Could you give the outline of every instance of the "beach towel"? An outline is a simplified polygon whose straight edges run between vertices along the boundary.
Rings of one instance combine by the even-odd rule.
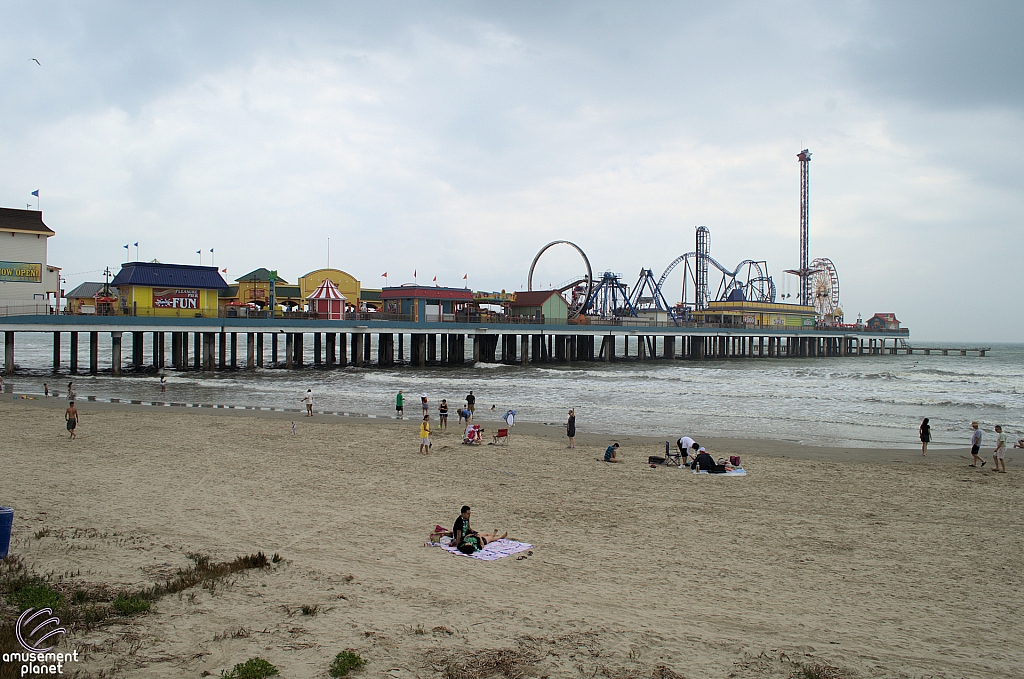
[[[694,471],[691,473],[697,474],[717,476],[746,476],[747,472],[741,468],[737,468],[723,473],[713,474],[707,471]]]
[[[461,556],[466,556],[475,559],[487,561],[495,560],[532,549],[534,545],[507,539],[501,539],[487,544],[483,549],[471,554],[465,554],[461,552],[455,547],[449,544],[435,543],[431,543],[431,546],[440,547],[451,553]]]

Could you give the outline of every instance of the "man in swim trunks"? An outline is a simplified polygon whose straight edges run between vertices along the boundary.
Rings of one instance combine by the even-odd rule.
[[[619,443],[615,442],[606,449],[604,456],[604,462],[617,463],[623,460],[617,456],[617,451],[619,447]]]
[[[973,421],[971,424],[972,431],[971,442],[972,443],[971,452],[973,460],[971,467],[982,467],[985,465],[986,461],[979,456],[980,448],[982,441],[982,434],[977,421]],[[978,464],[980,460],[980,465]]]
[[[475,414],[475,403],[476,399],[474,394],[471,389],[469,393],[466,397],[466,401],[467,407],[471,414]]]
[[[70,435],[70,439],[73,440],[76,438],[76,431],[77,423],[80,417],[75,405],[74,401],[70,401],[65,413],[66,427]]]

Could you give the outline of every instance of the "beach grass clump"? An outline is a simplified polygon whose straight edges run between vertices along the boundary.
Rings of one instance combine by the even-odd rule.
[[[799,679],[847,679],[850,675],[843,670],[837,667],[823,663],[817,662],[808,664],[801,664],[798,671],[793,675]]]
[[[122,593],[113,602],[112,607],[117,614],[126,615],[132,615],[151,611],[151,600],[138,595]]]
[[[279,675],[279,670],[273,665],[267,661],[258,657],[254,657],[243,663],[236,664],[230,672],[224,671],[221,672],[221,679],[266,679],[266,678]]]
[[[531,647],[488,649],[441,655],[434,663],[434,669],[447,679],[482,679],[490,677],[506,677],[517,679],[528,675],[543,656]]]
[[[358,654],[350,650],[345,650],[338,653],[335,657],[329,669],[329,676],[335,679],[346,676],[352,671],[357,670],[366,665],[367,661]]]
[[[37,580],[24,583],[12,589],[7,597],[9,602],[22,610],[30,608],[38,609],[45,608],[56,609],[60,607],[63,602],[63,596],[49,584],[41,580]]]
[[[264,569],[270,567],[270,559],[261,551],[254,554],[236,557],[233,561],[213,563],[208,555],[189,553],[189,557],[193,562],[192,566],[179,570],[173,578],[140,592],[139,596],[153,600],[189,589],[198,585],[221,579],[229,575],[252,569]]]
[[[321,610],[319,604],[305,604],[301,606],[301,611],[303,615],[312,617],[317,615]]]

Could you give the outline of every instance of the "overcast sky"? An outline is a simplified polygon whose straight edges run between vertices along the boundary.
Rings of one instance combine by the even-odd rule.
[[[613,270],[632,283],[643,266],[660,274],[675,257],[694,249],[694,225],[710,227],[713,257],[729,267],[746,258],[766,260],[780,290],[796,291],[782,270],[799,265],[799,150],[811,149],[811,257],[829,257],[837,264],[846,319],[893,311],[918,340],[1020,341],[1024,333],[1021,270],[1024,162],[1024,3],[928,3],[469,3],[134,3],[5,3],[0,11],[0,205],[24,208],[38,188],[45,222],[58,234],[50,240],[50,263],[64,268],[68,289],[124,261],[124,244],[138,242],[140,259],[182,263],[210,263],[210,248],[230,280],[263,265],[290,280],[327,264],[347,270],[366,287],[418,280],[485,290],[523,289],[533,255],[550,240],[570,239],[585,249],[596,271]],[[569,252],[543,257],[535,283],[562,283],[581,268]],[[679,276],[664,292],[671,302],[680,296]]]

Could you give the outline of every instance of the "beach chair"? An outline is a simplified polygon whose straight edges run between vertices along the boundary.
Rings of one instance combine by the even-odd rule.
[[[464,434],[463,443],[469,445],[482,443],[482,436],[483,428],[479,425],[471,425]]]
[[[503,429],[498,429],[496,434],[493,436],[493,440],[492,444],[496,444],[500,442],[508,443],[508,428]]]
[[[683,453],[679,453],[678,447],[673,449],[669,441],[665,443],[665,452],[666,464],[670,464],[677,467],[683,463]]]

